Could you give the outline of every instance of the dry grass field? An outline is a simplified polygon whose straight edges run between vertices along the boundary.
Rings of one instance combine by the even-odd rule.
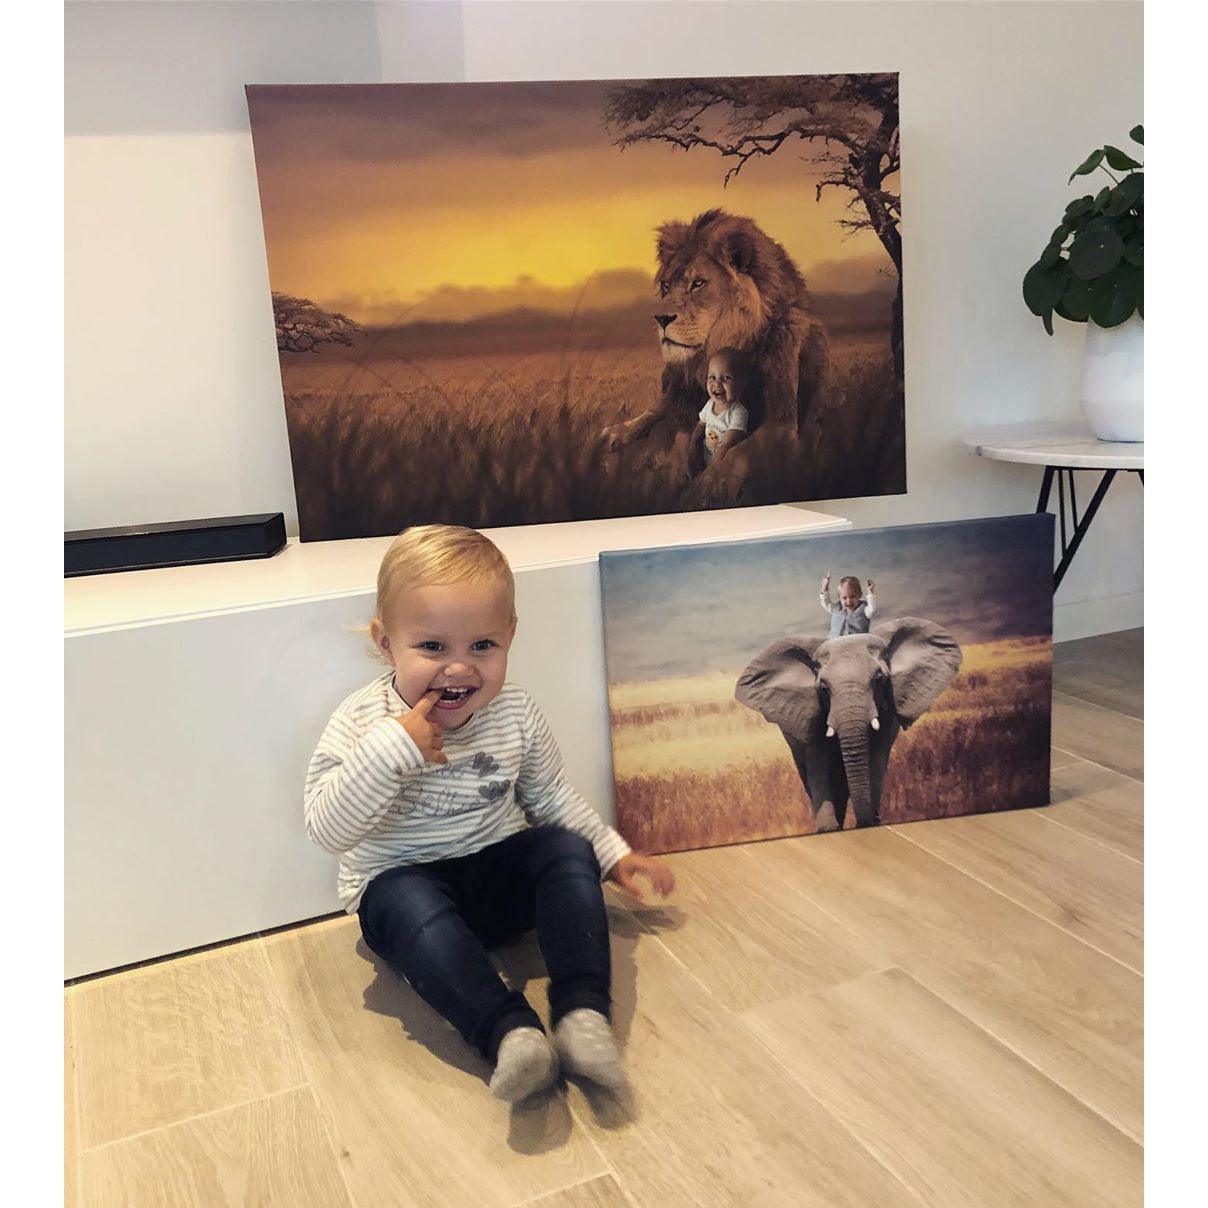
[[[693,678],[609,685],[618,828],[638,850],[666,852],[812,832],[805,792],[779,729],[732,699],[737,669]],[[1047,638],[1021,638],[965,647],[962,671],[936,703],[893,747],[882,800],[881,822],[889,823],[1048,804],[1051,644]]]
[[[660,366],[655,348],[641,347],[580,349],[504,355],[357,359],[355,350],[282,358],[282,375],[302,534],[308,540],[389,534],[415,523],[441,522],[486,527],[675,511],[697,506],[686,493],[690,484],[679,457],[652,459],[641,446],[614,455],[605,451],[598,436],[606,425],[649,408],[657,396]],[[829,405],[811,418],[800,450],[784,444],[767,450],[743,498],[710,500],[713,507],[900,492],[905,489],[903,405],[882,333],[850,333],[832,340],[834,382]]]

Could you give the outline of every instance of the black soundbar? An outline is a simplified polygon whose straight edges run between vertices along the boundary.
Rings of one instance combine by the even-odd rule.
[[[274,513],[78,531],[65,533],[65,577],[112,572],[271,557],[286,545],[286,537],[283,513]]]

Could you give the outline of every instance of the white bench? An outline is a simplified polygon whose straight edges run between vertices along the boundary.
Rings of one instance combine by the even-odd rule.
[[[308,842],[302,825],[301,792],[306,763],[331,710],[343,696],[381,671],[367,655],[367,639],[346,630],[371,616],[377,568],[389,538],[303,544],[293,541],[273,559],[94,576],[65,580],[65,978],[72,978],[338,911],[333,857]],[[597,556],[602,549],[632,549],[849,528],[850,522],[793,505],[491,530],[516,572],[519,625],[508,675],[531,690],[551,721],[572,780],[607,821],[614,819]]]

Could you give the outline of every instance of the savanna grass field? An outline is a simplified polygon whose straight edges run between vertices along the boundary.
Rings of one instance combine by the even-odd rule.
[[[813,833],[807,797],[780,730],[733,699],[734,685],[741,668],[695,677],[609,685],[618,829],[637,850],[665,852]],[[1047,637],[1026,637],[965,646],[961,671],[929,711],[899,736],[890,757],[882,801],[882,824],[1048,804],[1052,641]]]
[[[693,500],[683,447],[656,459],[641,445],[609,453],[600,438],[603,427],[651,407],[657,398],[662,364],[654,339],[614,348],[580,336],[562,348],[519,352],[505,340],[498,353],[472,352],[440,356],[392,347],[390,335],[369,335],[378,345],[282,357],[282,381],[303,539],[322,540],[394,533],[411,524],[440,522],[489,527],[678,511],[704,506],[729,506],[901,492],[905,489],[903,400],[892,363],[887,329],[831,334],[832,384],[825,404],[809,417],[800,449],[785,445],[768,449],[741,499]]]

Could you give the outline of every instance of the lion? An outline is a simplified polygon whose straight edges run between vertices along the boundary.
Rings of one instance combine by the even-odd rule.
[[[752,435],[761,428],[796,438],[809,411],[818,405],[828,376],[829,358],[826,331],[812,314],[805,281],[790,255],[751,219],[711,208],[688,223],[673,221],[658,227],[654,320],[664,363],[659,401],[652,410],[604,430],[612,449],[656,435],[661,428],[663,439],[672,442],[680,432],[692,432],[702,403],[705,366],[713,352],[728,346],[745,351],[752,360],[754,383],[749,408]],[[749,462],[753,442],[743,445]]]

